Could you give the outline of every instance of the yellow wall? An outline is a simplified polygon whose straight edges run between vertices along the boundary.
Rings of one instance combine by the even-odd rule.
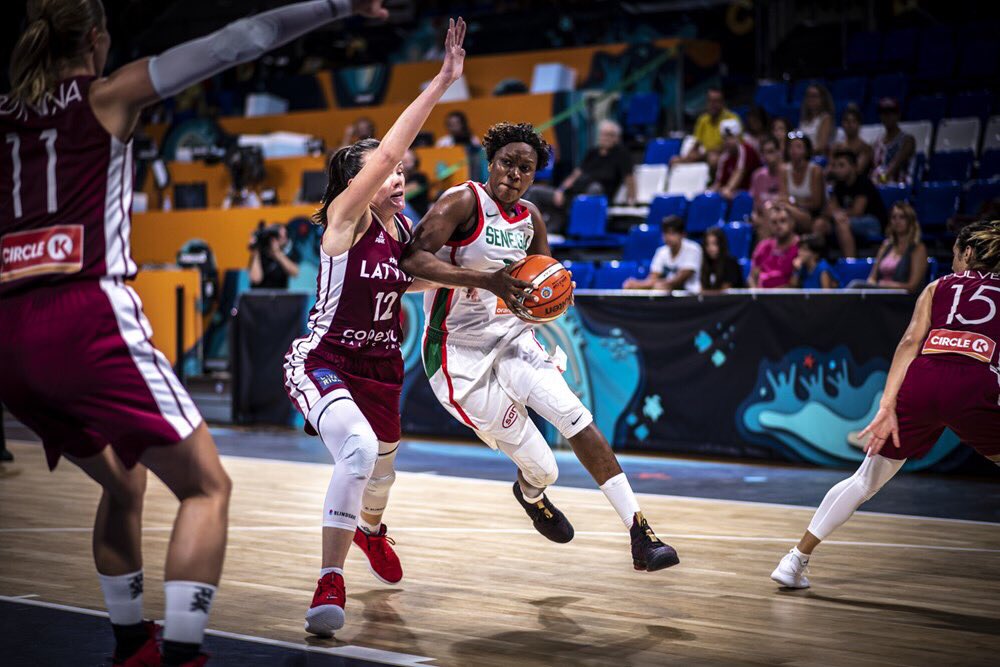
[[[143,309],[152,326],[154,346],[164,353],[172,366],[176,364],[177,331],[176,286],[184,286],[184,351],[191,349],[202,335],[203,329],[202,319],[197,302],[200,295],[200,273],[194,269],[151,269],[140,271],[133,284],[143,303]]]

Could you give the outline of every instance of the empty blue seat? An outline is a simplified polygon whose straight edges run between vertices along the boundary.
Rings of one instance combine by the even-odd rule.
[[[608,205],[606,196],[600,195],[580,195],[575,198],[572,205],[569,224],[567,230],[569,236],[581,238],[594,238],[606,236],[607,212]]]
[[[739,258],[738,262],[741,268],[743,275],[744,281],[748,281],[750,274],[752,266],[751,260],[748,258]]]
[[[961,183],[954,181],[946,182],[927,182],[921,189],[917,198],[916,210],[919,222],[922,227],[943,227],[947,222],[958,210],[958,203],[961,192]]]
[[[676,194],[674,195],[659,195],[653,198],[650,207],[646,222],[650,226],[658,229],[664,218],[671,215],[676,215],[682,218],[686,217],[688,206],[688,200],[682,195]]]
[[[638,270],[638,263],[634,261],[623,261],[614,260],[602,262],[598,267],[594,275],[593,289],[621,289],[624,282],[628,278],[637,276]]]
[[[572,274],[573,280],[576,284],[576,289],[589,289],[593,282],[595,271],[594,265],[590,262],[581,261],[575,262],[567,260],[561,262],[565,268],[569,270]]]
[[[657,248],[663,244],[659,225],[640,224],[630,230],[626,238],[622,256],[623,260],[640,262],[651,260]]]
[[[658,124],[660,109],[660,98],[658,94],[654,93],[638,93],[630,96],[628,100],[626,115],[625,119],[627,127],[632,128]]]
[[[988,90],[970,91],[957,94],[952,98],[950,106],[949,116],[953,118],[973,117],[977,117],[984,121],[990,114],[992,103],[992,92]]]
[[[879,32],[858,32],[850,35],[847,46],[846,57],[848,67],[853,70],[863,70],[877,64],[880,59],[881,44],[882,38]]]
[[[1000,198],[1000,179],[993,180],[981,180],[972,182],[969,186],[965,194],[964,201],[963,212],[967,214],[974,215],[978,214],[984,205],[992,200]]]
[[[646,148],[644,160],[644,164],[669,164],[670,159],[680,153],[682,143],[682,139],[672,138],[657,138],[650,142]]]
[[[543,168],[539,169],[535,172],[535,181],[551,181],[553,174],[554,162],[555,160],[554,155],[550,155],[547,165]]]
[[[998,71],[998,59],[1000,59],[1000,49],[994,37],[990,39],[974,39],[964,43],[962,47],[958,74],[961,78],[971,80],[987,80],[996,76]]]
[[[777,83],[758,84],[754,96],[754,100],[757,105],[763,108],[771,115],[780,115],[783,111],[788,99],[788,87],[786,83],[782,82],[775,82]]]
[[[907,77],[903,74],[897,73],[891,73],[878,76],[872,80],[871,89],[872,100],[876,102],[880,99],[886,97],[894,98],[902,105],[907,93],[908,85]]]
[[[934,280],[941,275],[941,266],[939,260],[933,257],[928,257],[928,270],[926,276],[926,282],[928,283]]]
[[[979,176],[984,179],[988,179],[1000,176],[1000,149],[992,149],[984,151],[980,159]]]
[[[834,269],[840,286],[846,287],[852,280],[867,280],[870,275],[874,262],[874,258],[842,258],[835,264]]]
[[[909,200],[912,194],[909,186],[904,184],[894,184],[892,185],[886,185],[878,186],[879,193],[887,210],[894,204],[899,201]]]
[[[866,98],[867,84],[867,79],[863,77],[847,77],[833,81],[831,85],[831,93],[837,104],[845,104],[852,102],[860,106],[863,105]]]
[[[710,227],[723,221],[726,207],[726,200],[716,193],[712,192],[699,195],[689,204],[686,231],[691,234],[700,234]]]
[[[917,29],[906,28],[888,31],[885,36],[882,48],[882,63],[890,67],[909,66],[915,58],[917,46],[918,34]]]
[[[726,218],[730,221],[743,221],[749,218],[753,209],[753,199],[749,192],[743,191],[739,191],[730,204],[728,217]]]
[[[916,96],[910,99],[907,104],[906,109],[905,119],[914,121],[921,120],[928,120],[936,125],[939,121],[947,115],[948,100],[946,96],[940,95],[926,95]]]
[[[918,54],[917,74],[920,78],[941,80],[950,78],[954,73],[956,57],[951,31],[947,29],[932,28],[922,31],[920,39],[920,46]]]
[[[928,179],[937,181],[966,180],[970,177],[975,154],[970,150],[962,150],[960,151],[939,151],[931,155]]]
[[[732,222],[721,225],[725,233],[730,254],[737,259],[749,258],[753,235],[753,227],[751,224],[742,222]]]

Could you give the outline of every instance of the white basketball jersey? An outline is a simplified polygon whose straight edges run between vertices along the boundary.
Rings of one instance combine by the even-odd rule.
[[[480,271],[495,272],[526,257],[533,235],[533,226],[530,212],[523,201],[516,204],[514,215],[508,216],[479,183],[470,181],[447,191],[452,192],[460,188],[471,188],[477,199],[478,225],[469,237],[461,240],[449,240],[436,254],[439,259],[462,267]],[[428,332],[445,337],[451,343],[478,346],[487,346],[510,334],[514,335],[529,326],[511,313],[502,300],[487,290],[472,288],[441,289],[425,292],[424,301],[425,319]]]

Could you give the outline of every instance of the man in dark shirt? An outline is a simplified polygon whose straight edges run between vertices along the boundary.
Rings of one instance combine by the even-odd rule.
[[[876,240],[880,238],[887,221],[886,209],[878,191],[871,181],[858,175],[857,153],[847,150],[841,150],[834,153],[831,165],[831,171],[834,183],[832,196],[828,199],[824,214],[814,222],[814,232],[826,236],[832,231],[836,234],[842,252],[845,257],[856,257],[855,235],[868,240]]]
[[[251,286],[256,289],[287,289],[290,277],[298,276],[299,269],[295,253],[290,244],[286,227],[283,223],[269,227],[260,227],[251,238],[251,256],[249,274]]]

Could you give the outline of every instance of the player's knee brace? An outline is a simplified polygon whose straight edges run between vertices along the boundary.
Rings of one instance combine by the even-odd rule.
[[[398,443],[392,443],[390,451],[379,453],[377,461],[374,466],[372,474],[366,486],[361,509],[366,513],[380,516],[385,510],[389,494],[396,477],[394,462],[398,448]]]
[[[498,447],[514,461],[524,478],[531,486],[542,489],[555,483],[558,477],[558,467],[551,449],[538,429],[532,425],[525,433],[521,443],[513,444],[500,442]]]
[[[593,416],[560,376],[557,380],[539,382],[532,390],[530,394],[528,404],[545,419],[555,426],[562,436],[568,440],[577,435],[593,422]]]
[[[876,455],[871,457],[867,457],[854,475],[855,482],[860,488],[865,502],[876,494],[896,473],[902,466],[905,461],[901,460],[895,460]]]
[[[344,466],[345,471],[356,478],[368,480],[372,475],[377,459],[378,444],[373,434],[361,432],[359,433],[352,433],[345,439],[342,451],[342,457],[335,464],[339,466]]]

